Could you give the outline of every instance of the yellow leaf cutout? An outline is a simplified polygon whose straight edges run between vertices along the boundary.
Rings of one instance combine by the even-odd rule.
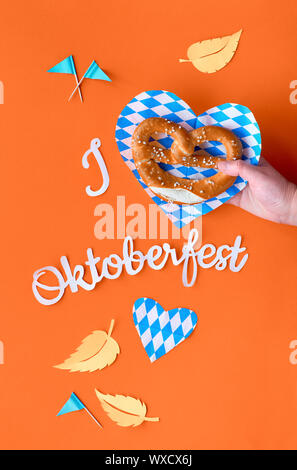
[[[221,69],[229,63],[233,56],[237,48],[242,31],[242,28],[240,31],[228,36],[206,40],[193,44],[188,48],[187,53],[189,60],[180,59],[180,62],[191,62],[200,71],[206,73],[213,73]]]
[[[126,427],[131,426],[135,427],[146,421],[156,422],[160,419],[156,417],[146,417],[146,405],[138,399],[132,397],[120,395],[115,395],[103,394],[97,390],[95,390],[97,396],[104,410],[113,421],[120,426]]]
[[[112,320],[107,334],[105,331],[95,331],[91,334],[82,340],[81,344],[73,354],[61,364],[53,366],[57,368],[70,370],[70,372],[78,371],[83,372],[92,372],[96,370],[100,370],[107,366],[111,365],[115,360],[120,351],[119,345],[111,336],[114,324],[114,320]]]

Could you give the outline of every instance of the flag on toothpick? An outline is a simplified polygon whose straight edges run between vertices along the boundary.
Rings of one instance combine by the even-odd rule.
[[[84,78],[97,79],[109,81],[111,81],[111,80],[103,71],[98,65],[94,59],[93,61],[89,67],[81,80]]]
[[[76,71],[72,54],[65,59],[60,62],[53,67],[48,70],[48,72],[57,73],[76,74]]]
[[[69,413],[75,411],[83,410],[84,409],[95,422],[102,428],[102,426],[97,420],[90,412],[77,396],[75,393],[72,393],[70,397],[58,413],[57,416],[58,416]]]
[[[60,62],[46,72],[55,73],[60,73],[71,74],[75,76],[77,87],[75,88],[78,88],[81,101],[82,101],[82,97],[80,88],[78,83],[78,79],[76,69],[74,63],[73,56],[71,55],[65,59]]]
[[[75,92],[79,87],[84,78],[95,79],[103,80],[108,81],[112,81],[98,65],[94,59],[93,61],[73,91],[68,100],[69,102]]]

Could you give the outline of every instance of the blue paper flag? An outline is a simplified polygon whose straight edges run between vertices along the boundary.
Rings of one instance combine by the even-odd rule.
[[[109,81],[111,81],[111,80],[101,69],[98,65],[94,59],[93,61],[89,67],[84,75],[84,78],[97,79]]]
[[[71,55],[65,59],[57,64],[55,66],[48,70],[48,72],[56,73],[60,73],[71,74],[76,75],[76,71],[72,55]]]
[[[75,394],[76,393],[72,393],[69,399],[62,408],[57,415],[57,416],[65,414],[71,412],[80,410],[85,409],[85,406],[84,405]]]

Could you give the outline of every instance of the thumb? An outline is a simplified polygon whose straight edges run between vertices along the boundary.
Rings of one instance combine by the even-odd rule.
[[[240,176],[244,179],[248,181],[255,177],[258,172],[258,168],[255,166],[245,162],[242,160],[225,160],[221,159],[218,163],[218,169],[223,173],[232,176]]]

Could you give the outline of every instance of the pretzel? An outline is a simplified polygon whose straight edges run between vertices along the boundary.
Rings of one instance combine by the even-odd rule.
[[[206,141],[217,141],[222,143],[226,150],[226,160],[233,160],[240,159],[242,155],[242,147],[240,141],[230,130],[216,126],[205,126],[188,132],[180,125],[163,118],[147,118],[137,126],[132,136],[132,151],[135,165],[144,183],[161,199],[181,204],[195,204],[212,198],[223,192],[233,184],[236,178],[219,172],[212,176],[198,180],[179,178],[161,169],[158,163],[181,164],[188,167],[192,166],[217,169],[220,158],[212,156],[203,150],[195,151],[195,147]],[[164,133],[174,138],[170,149],[164,149],[157,141],[149,141],[160,133]]]

